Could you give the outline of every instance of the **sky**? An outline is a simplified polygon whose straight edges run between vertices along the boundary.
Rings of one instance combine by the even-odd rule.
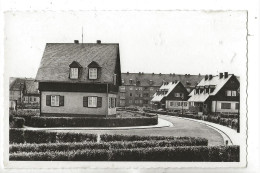
[[[68,12],[5,12],[5,40],[4,44],[5,48],[5,77],[35,77],[41,60],[46,43],[73,43],[74,40],[82,40],[82,27],[83,29],[83,43],[95,43],[97,39],[105,43],[119,43],[120,47],[121,67],[122,72],[166,73],[185,74],[211,74],[215,75],[226,71],[240,76],[246,73],[246,49],[247,43],[246,39],[247,31],[246,27],[247,16],[245,11],[217,11],[213,12],[205,11],[87,11],[75,12],[72,11]]]

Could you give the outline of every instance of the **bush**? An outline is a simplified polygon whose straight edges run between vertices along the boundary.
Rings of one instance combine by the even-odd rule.
[[[223,162],[239,162],[239,146],[216,146],[212,147],[202,146],[197,146],[193,147],[164,147],[146,148],[124,149],[116,149],[106,150],[102,149],[92,150],[85,150],[58,151],[34,152],[26,152],[10,153],[9,158],[11,160],[16,161],[20,160],[25,161],[186,161]]]
[[[12,143],[25,143],[23,142],[30,143],[38,143],[36,144],[42,143],[46,143],[65,142],[86,142],[84,141],[96,142],[97,140],[97,136],[96,134],[76,133],[67,133],[55,132],[51,132],[40,130],[30,130],[14,129],[10,129],[10,138],[9,142]]]
[[[112,150],[112,156],[111,160],[114,161],[200,161],[223,162],[239,162],[239,146],[219,146],[213,147],[198,146],[194,147],[180,147],[162,148],[158,147],[154,148],[148,148],[128,149],[124,149]]]
[[[101,134],[100,137],[101,141],[107,142],[114,141],[139,141],[156,140],[174,140],[178,141],[183,140],[195,141],[203,145],[207,145],[208,144],[208,140],[204,138],[186,137],[181,137],[163,136],[147,136],[129,135],[120,135],[116,134],[112,135],[106,134]]]
[[[10,153],[21,152],[38,152],[57,151],[69,151],[74,150],[93,149],[109,149],[110,147],[111,146],[107,143],[103,143],[85,142],[76,142],[74,143],[50,143],[34,144],[36,143],[30,144],[16,144],[10,145],[9,150]]]
[[[16,128],[22,128],[23,127],[25,123],[25,119],[20,117],[14,117],[13,120],[14,124],[13,122],[13,127]]]
[[[24,131],[22,129],[10,128],[9,131],[9,143],[23,143],[25,142],[24,137]]]
[[[158,117],[141,117],[121,118],[104,118],[76,117],[70,118],[72,117],[32,117],[32,122],[31,126],[38,127],[116,127],[135,126],[154,125],[158,124]]]

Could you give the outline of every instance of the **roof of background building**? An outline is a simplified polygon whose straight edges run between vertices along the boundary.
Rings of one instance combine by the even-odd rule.
[[[200,81],[203,79],[204,75],[192,75],[188,74],[184,75],[178,74],[161,74],[143,73],[122,73],[121,77],[125,80],[124,81],[123,85],[131,85],[136,84],[136,81],[140,81],[140,86],[158,86],[158,87],[162,85],[163,81],[171,82],[174,81],[181,81],[185,88],[186,87],[195,87],[198,83]],[[130,79],[134,80],[132,84],[130,84]],[[150,79],[152,82],[152,84],[150,84]]]
[[[175,81],[177,82],[170,82],[166,84],[163,84],[159,89],[159,91],[159,92],[158,92],[158,91],[154,94],[153,99],[150,101],[155,102],[159,102],[165,97],[169,95],[172,91],[179,83],[179,81]],[[166,90],[165,92],[167,93],[163,93],[164,90]],[[161,94],[159,93],[160,92],[162,92]]]
[[[36,81],[63,82],[67,82],[71,83],[78,82],[88,83],[89,82],[93,82],[93,80],[88,79],[88,65],[93,61],[97,62],[99,66],[101,66],[102,75],[95,82],[108,83],[113,83],[113,77],[115,70],[117,59],[119,56],[119,44],[112,44],[82,43],[84,44],[78,43],[79,44],[73,43],[47,43],[45,49],[41,62],[41,63],[36,76]],[[82,73],[79,77],[79,79],[69,79],[69,74],[70,70],[69,65],[74,61],[78,62],[82,67]]]
[[[211,80],[203,78],[199,83],[197,86],[215,86],[214,91],[211,93],[203,93],[205,92],[198,94],[194,94],[195,89],[188,95],[191,96],[188,100],[188,101],[197,102],[202,102],[206,101],[206,100],[209,96],[213,96],[217,94],[221,89],[228,81],[233,75],[234,74],[229,74],[227,78],[224,77],[224,76],[220,79],[221,78],[217,75],[218,76],[213,76]]]
[[[12,91],[19,91],[23,90],[25,83],[26,78],[15,78],[13,77],[9,79],[9,90]]]
[[[39,94],[38,86],[38,82],[35,82],[34,79],[30,79],[32,80],[25,80],[25,86],[26,94]]]

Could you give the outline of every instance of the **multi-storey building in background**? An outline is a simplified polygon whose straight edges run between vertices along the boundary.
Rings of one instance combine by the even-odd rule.
[[[119,90],[118,106],[125,107],[132,106],[151,107],[152,105],[151,101],[155,93],[161,86],[164,82],[168,82],[179,81],[182,83],[189,93],[193,90],[198,83],[203,79],[204,75],[199,75],[201,74],[196,75],[184,74],[185,75],[171,73],[169,74],[142,73],[132,73],[126,72],[128,73],[122,73],[121,78],[122,76],[122,85]]]

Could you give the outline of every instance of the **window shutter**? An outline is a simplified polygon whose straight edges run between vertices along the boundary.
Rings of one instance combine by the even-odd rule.
[[[102,97],[98,97],[97,100],[97,107],[102,107]]]
[[[88,107],[88,97],[83,97],[83,107]]]
[[[64,96],[59,96],[59,106],[64,106]]]
[[[117,105],[117,99],[115,97],[115,108]]]
[[[51,106],[51,95],[46,95],[46,106]]]

